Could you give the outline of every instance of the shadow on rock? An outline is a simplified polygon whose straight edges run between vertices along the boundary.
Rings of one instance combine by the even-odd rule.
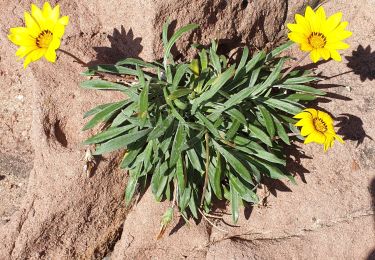
[[[371,47],[369,45],[365,48],[361,45],[359,45],[357,49],[358,50],[353,50],[352,55],[353,56],[348,56],[344,57],[348,60],[348,62],[347,66],[353,70],[354,74],[359,75],[362,82],[366,80],[367,79],[371,81],[375,79],[375,51],[371,51]]]
[[[113,31],[113,34],[108,36],[108,39],[111,44],[111,47],[96,47],[92,48],[96,51],[96,60],[89,62],[87,66],[92,66],[105,63],[113,64],[119,61],[119,60],[131,57],[138,57],[142,50],[143,50],[143,46],[141,44],[142,38],[134,36],[133,30],[131,29],[127,32],[122,25],[119,31],[116,27]]]
[[[369,136],[367,135],[363,127],[363,123],[361,119],[354,115],[346,113],[342,114],[338,117],[335,119],[340,122],[335,126],[340,128],[337,132],[339,135],[343,136],[343,139],[346,140],[357,141],[357,147],[361,144],[362,144],[364,140],[366,137],[372,140],[374,140]]]

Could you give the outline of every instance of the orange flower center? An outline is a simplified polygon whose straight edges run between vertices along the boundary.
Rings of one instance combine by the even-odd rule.
[[[36,45],[40,48],[48,48],[53,38],[53,33],[51,31],[47,30],[43,30],[38,36],[36,39]]]
[[[308,38],[309,44],[315,49],[317,49],[324,48],[324,47],[326,44],[326,38],[322,33],[318,32],[312,32],[312,33]]]
[[[322,133],[326,132],[327,130],[327,124],[320,118],[314,118],[313,121],[314,125],[316,130]]]

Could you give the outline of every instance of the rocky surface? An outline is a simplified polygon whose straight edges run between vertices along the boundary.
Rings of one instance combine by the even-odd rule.
[[[375,2],[371,0],[362,0],[350,3],[341,0],[325,4],[328,15],[343,10],[345,19],[349,21],[353,36],[349,41],[351,48],[345,51],[343,63],[328,62],[319,64],[313,68],[328,78],[318,86],[331,93],[326,100],[321,100],[314,105],[326,109],[336,116],[338,132],[346,139],[346,144],[336,144],[332,150],[323,154],[321,146],[296,144],[301,153],[291,153],[289,168],[298,175],[298,185],[278,182],[271,183],[267,191],[264,187],[259,192],[265,198],[262,205],[244,211],[238,227],[229,227],[230,217],[224,214],[223,221],[210,219],[221,231],[203,219],[197,224],[192,222],[189,226],[182,226],[178,216],[161,240],[155,239],[160,227],[159,221],[168,204],[155,202],[148,192],[141,198],[139,204],[129,209],[124,207],[123,194],[127,173],[116,168],[118,156],[114,154],[100,160],[98,168],[89,179],[82,170],[85,150],[81,143],[90,133],[81,133],[83,112],[100,103],[119,98],[116,94],[85,91],[78,87],[83,78],[78,72],[85,70],[80,63],[72,63],[72,58],[61,53],[55,65],[41,60],[23,71],[22,64],[14,58],[15,47],[5,38],[9,27],[21,25],[23,11],[29,9],[30,1],[14,2],[0,1],[0,40],[1,74],[0,157],[0,213],[0,259],[100,259],[105,256],[112,259],[170,259],[174,258],[219,259],[371,259],[375,246],[374,218],[375,182],[375,144],[374,68]],[[114,61],[129,56],[139,56],[145,59],[159,58],[161,53],[160,29],[167,16],[177,20],[171,27],[177,27],[193,21],[201,25],[200,29],[185,37],[174,51],[174,55],[190,55],[185,51],[189,41],[202,40],[204,44],[215,38],[220,38],[223,51],[245,44],[258,48],[276,41],[285,20],[293,16],[293,8],[300,9],[300,1],[193,1],[124,1],[120,6],[116,0],[91,1],[59,1],[63,13],[71,16],[62,47],[91,64]],[[295,48],[294,55],[302,54]]]

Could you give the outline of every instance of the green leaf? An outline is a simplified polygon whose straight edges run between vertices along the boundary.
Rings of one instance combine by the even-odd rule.
[[[216,142],[215,140],[211,139],[214,145],[217,150],[233,168],[241,177],[242,175],[245,180],[245,177],[247,181],[252,182],[251,179],[251,175],[247,168],[243,165],[241,161],[239,160],[233,155]]]
[[[112,117],[115,113],[128,103],[131,101],[127,100],[124,100],[126,101],[122,101],[115,103],[114,103],[108,106],[98,113],[84,126],[82,130],[84,131],[90,129],[94,127],[98,124],[103,121],[105,121]]]
[[[165,69],[167,64],[167,60],[170,54],[170,52],[173,46],[180,37],[185,33],[192,30],[196,29],[199,26],[196,24],[189,24],[185,26],[176,31],[175,33],[168,42],[166,46],[165,45],[164,58],[164,65]]]
[[[181,154],[182,148],[185,143],[186,139],[186,131],[184,125],[180,124],[182,123],[180,121],[179,123],[175,137],[173,143],[172,147],[171,156],[169,164],[169,167],[173,167],[176,163]]]
[[[183,89],[179,89],[172,92],[168,97],[169,100],[174,100],[184,96],[189,95],[192,91],[191,89],[185,88]]]
[[[267,131],[271,137],[271,138],[274,137],[275,133],[275,129],[274,122],[273,122],[271,113],[262,105],[258,105],[258,109],[259,109],[265,122],[265,123],[267,130]]]
[[[223,197],[222,194],[221,181],[223,173],[222,164],[222,158],[219,152],[217,152],[216,157],[217,158],[216,167],[214,168],[215,167],[211,164],[212,167],[209,168],[209,181],[214,193],[220,201]]]
[[[273,117],[276,127],[277,133],[281,140],[283,140],[286,144],[290,145],[290,142],[289,137],[286,132],[283,126],[279,120],[275,117]]]
[[[286,100],[294,101],[297,102],[302,100],[303,101],[312,101],[317,99],[317,96],[310,94],[302,94],[298,93],[296,94],[292,94],[287,97],[286,96]]]
[[[164,134],[165,132],[171,125],[174,120],[173,116],[169,115],[167,118],[160,120],[156,126],[150,133],[148,136],[147,141],[150,141],[154,139],[158,138]]]
[[[147,118],[148,112],[149,103],[148,99],[149,91],[149,86],[150,82],[148,81],[149,82],[145,83],[144,87],[140,95],[139,104],[140,111],[138,116],[140,117],[143,124],[141,124],[142,128],[145,123]]]
[[[259,204],[259,199],[257,195],[253,192],[251,187],[247,186],[246,184],[241,182],[241,180],[236,177],[232,174],[229,174],[229,178],[231,190],[233,187],[234,189],[242,199],[248,202],[257,204],[258,202]]]
[[[276,57],[285,50],[289,48],[289,47],[294,44],[293,43],[292,41],[289,41],[284,44],[274,49],[268,54],[267,55],[266,60],[268,61]]]
[[[88,89],[107,90],[115,90],[122,91],[126,88],[124,85],[107,81],[98,79],[96,80],[90,80],[82,82],[80,86],[83,88]]]
[[[280,85],[276,85],[272,87],[276,88],[280,88],[284,89],[293,90],[299,92],[303,92],[316,95],[324,95],[326,94],[324,91],[311,87],[304,85],[289,85],[284,84]]]
[[[216,138],[220,138],[220,137],[219,133],[217,129],[212,122],[211,122],[203,115],[199,112],[198,111],[195,115],[196,118],[201,121],[211,134],[213,134]]]
[[[108,103],[106,104],[99,105],[88,111],[84,114],[83,118],[86,118],[92,115],[96,114],[100,112],[109,106],[113,105],[114,104],[116,103]]]
[[[254,56],[252,58],[246,65],[246,71],[247,73],[251,70],[257,65],[259,61],[265,58],[266,54],[264,51],[261,51],[259,52]],[[259,75],[259,72],[260,68],[259,68],[258,73]]]
[[[133,69],[127,68],[122,66],[112,65],[99,65],[95,66],[89,67],[89,70],[93,70],[94,71],[107,73],[123,75],[130,75],[137,76],[137,71]],[[150,76],[147,76],[145,77],[150,78]]]
[[[186,185],[184,172],[184,168],[183,163],[182,156],[179,156],[176,166],[176,172],[178,188],[179,188],[179,193],[183,193]]]
[[[213,46],[209,49],[210,59],[214,68],[216,72],[220,74],[222,70],[221,69],[221,65],[219,56],[216,53],[215,47]],[[214,41],[212,41],[212,45],[214,45]]]
[[[144,61],[136,58],[127,58],[122,60],[121,60],[116,63],[116,65],[131,65],[143,67],[148,68],[157,68],[158,66],[154,64],[147,62]]]
[[[293,85],[306,83],[314,81],[317,81],[321,79],[317,77],[304,76],[300,76],[302,77],[294,77],[286,79],[283,83],[285,86],[285,84],[289,84]]]
[[[190,185],[187,185],[185,189],[182,192],[181,190],[182,196],[179,196],[179,207],[181,211],[184,211],[188,205],[189,202],[191,197],[191,193],[192,189],[191,189]]]
[[[241,125],[241,124],[238,120],[234,119],[230,128],[227,132],[226,135],[226,139],[229,140],[233,138],[237,133]]]
[[[204,48],[200,53],[199,51],[200,62],[202,71],[207,69],[208,67],[208,61],[207,52]]]
[[[89,138],[82,144],[86,145],[95,144],[100,143],[115,137],[135,127],[132,125],[127,125],[127,126],[112,128],[110,128]]]
[[[195,150],[196,149],[188,149],[187,152],[188,158],[192,165],[194,169],[195,169],[199,172],[201,172],[203,171],[203,167],[202,166],[201,161],[198,156]]]
[[[230,201],[231,205],[232,219],[234,223],[237,223],[239,216],[239,198],[238,193],[232,185],[230,185]]]
[[[264,103],[279,110],[283,111],[290,114],[295,115],[301,112],[302,110],[302,106],[297,103],[293,104],[285,100],[280,100],[271,98],[264,100]]]
[[[134,195],[135,191],[137,187],[138,180],[140,175],[141,168],[139,165],[135,170],[131,170],[129,171],[130,175],[130,177],[128,181],[125,193],[125,201],[126,205],[130,205],[129,204]]]
[[[187,64],[179,64],[178,67],[174,77],[173,78],[172,84],[173,86],[173,90],[175,90],[178,86],[181,80],[187,72],[189,68],[189,65]]]
[[[114,138],[107,142],[100,145],[96,150],[94,154],[99,155],[99,154],[108,153],[117,150],[121,148],[125,148],[128,145],[135,142],[146,135],[151,132],[151,129],[147,129],[132,133],[131,133]]]
[[[259,128],[255,126],[250,124],[249,126],[248,124],[248,129],[250,130],[251,134],[257,138],[262,142],[271,147],[272,147],[272,142],[269,136],[265,133]]]
[[[124,169],[128,168],[131,163],[133,163],[133,162],[139,154],[143,148],[144,147],[138,147],[140,148],[133,149],[126,152],[120,165],[120,168]]]
[[[281,70],[282,70],[285,60],[286,59],[282,58],[275,67],[271,73],[264,82],[260,85],[256,89],[252,94],[252,96],[256,96],[260,94],[264,91],[266,90],[273,85],[275,81],[279,78]]]
[[[192,112],[194,114],[201,103],[213,97],[227,82],[233,75],[234,70],[234,66],[231,66],[231,67],[217,77],[212,84],[211,88],[209,90],[205,92],[193,101]]]
[[[150,141],[149,141],[145,149],[145,154],[143,163],[145,171],[146,169],[146,172],[149,168],[151,164],[151,156],[153,149],[154,145],[154,141],[152,140]]]

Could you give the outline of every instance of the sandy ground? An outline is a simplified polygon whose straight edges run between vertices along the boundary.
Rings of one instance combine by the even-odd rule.
[[[334,148],[326,153],[322,153],[322,147],[315,145],[304,146],[299,144],[304,154],[303,158],[298,158],[292,155],[290,168],[299,175],[298,186],[281,184],[272,191],[265,206],[254,208],[248,221],[243,217],[240,224],[247,228],[230,230],[235,236],[228,238],[213,229],[205,256],[209,259],[221,259],[233,257],[229,250],[240,253],[240,258],[273,259],[375,259],[375,217],[374,213],[375,195],[375,8],[375,0],[342,1],[329,1],[326,5],[327,13],[331,14],[337,11],[343,11],[345,20],[350,22],[349,28],[354,34],[349,40],[351,48],[343,52],[343,62],[339,63],[332,61],[320,63],[312,68],[327,78],[319,86],[329,92],[328,99],[320,100],[312,105],[328,110],[336,117],[338,133],[346,140],[345,144],[335,144]],[[4,225],[18,209],[27,186],[28,175],[33,163],[33,151],[29,140],[32,115],[30,103],[34,93],[25,87],[32,78],[31,72],[22,70],[21,63],[10,57],[0,44],[0,73],[1,83],[0,109],[0,225]],[[299,50],[292,50],[296,55],[300,55]]]

